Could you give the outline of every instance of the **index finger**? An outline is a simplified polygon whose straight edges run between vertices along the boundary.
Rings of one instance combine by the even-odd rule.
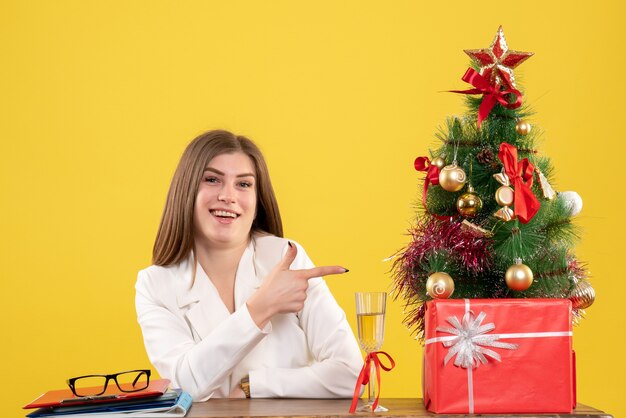
[[[325,276],[330,275],[343,274],[349,271],[349,270],[343,267],[339,266],[321,266],[308,269],[299,270],[299,272],[304,278],[309,279],[317,277]]]

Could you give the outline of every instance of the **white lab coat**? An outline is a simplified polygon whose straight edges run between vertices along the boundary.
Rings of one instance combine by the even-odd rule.
[[[251,318],[245,302],[258,288],[266,276],[281,259],[286,250],[287,240],[270,235],[253,237],[241,258],[236,275],[234,296],[235,300],[235,312],[231,314],[225,306],[216,289],[200,265],[196,265],[196,277],[193,281],[193,255],[179,264],[165,267],[151,266],[139,272],[136,287],[136,309],[149,359],[162,377],[171,380],[173,386],[190,393],[195,401],[207,400],[210,396],[227,397],[245,375],[249,374],[251,397],[339,398],[352,396],[358,374],[363,363],[357,343],[343,311],[338,305],[322,277],[310,279],[306,302],[302,311],[298,313],[275,315],[262,331]],[[290,269],[312,268],[313,264],[302,247],[297,244],[298,253]]]

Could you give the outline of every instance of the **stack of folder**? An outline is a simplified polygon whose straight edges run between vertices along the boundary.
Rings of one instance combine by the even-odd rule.
[[[146,389],[140,391],[127,393],[116,391],[115,384],[107,388],[106,392],[98,396],[80,397],[74,396],[70,389],[48,391],[22,408],[25,409],[37,409],[25,416],[30,418],[51,417],[58,417],[65,416],[69,418],[108,416],[121,417],[127,416],[138,417],[184,417],[192,406],[192,398],[187,392],[168,390],[170,382],[166,379],[151,381]]]

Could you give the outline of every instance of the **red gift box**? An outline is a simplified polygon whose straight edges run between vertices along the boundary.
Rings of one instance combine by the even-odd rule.
[[[424,366],[423,385],[425,406],[429,411],[439,413],[570,413],[575,405],[575,377],[572,347],[572,332],[571,301],[563,299],[456,299],[452,300],[435,300],[426,302]]]

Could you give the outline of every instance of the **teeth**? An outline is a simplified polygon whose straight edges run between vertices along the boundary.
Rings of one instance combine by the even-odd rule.
[[[215,210],[211,212],[216,216],[227,217],[236,218],[237,216],[237,214],[230,212],[218,210]]]

